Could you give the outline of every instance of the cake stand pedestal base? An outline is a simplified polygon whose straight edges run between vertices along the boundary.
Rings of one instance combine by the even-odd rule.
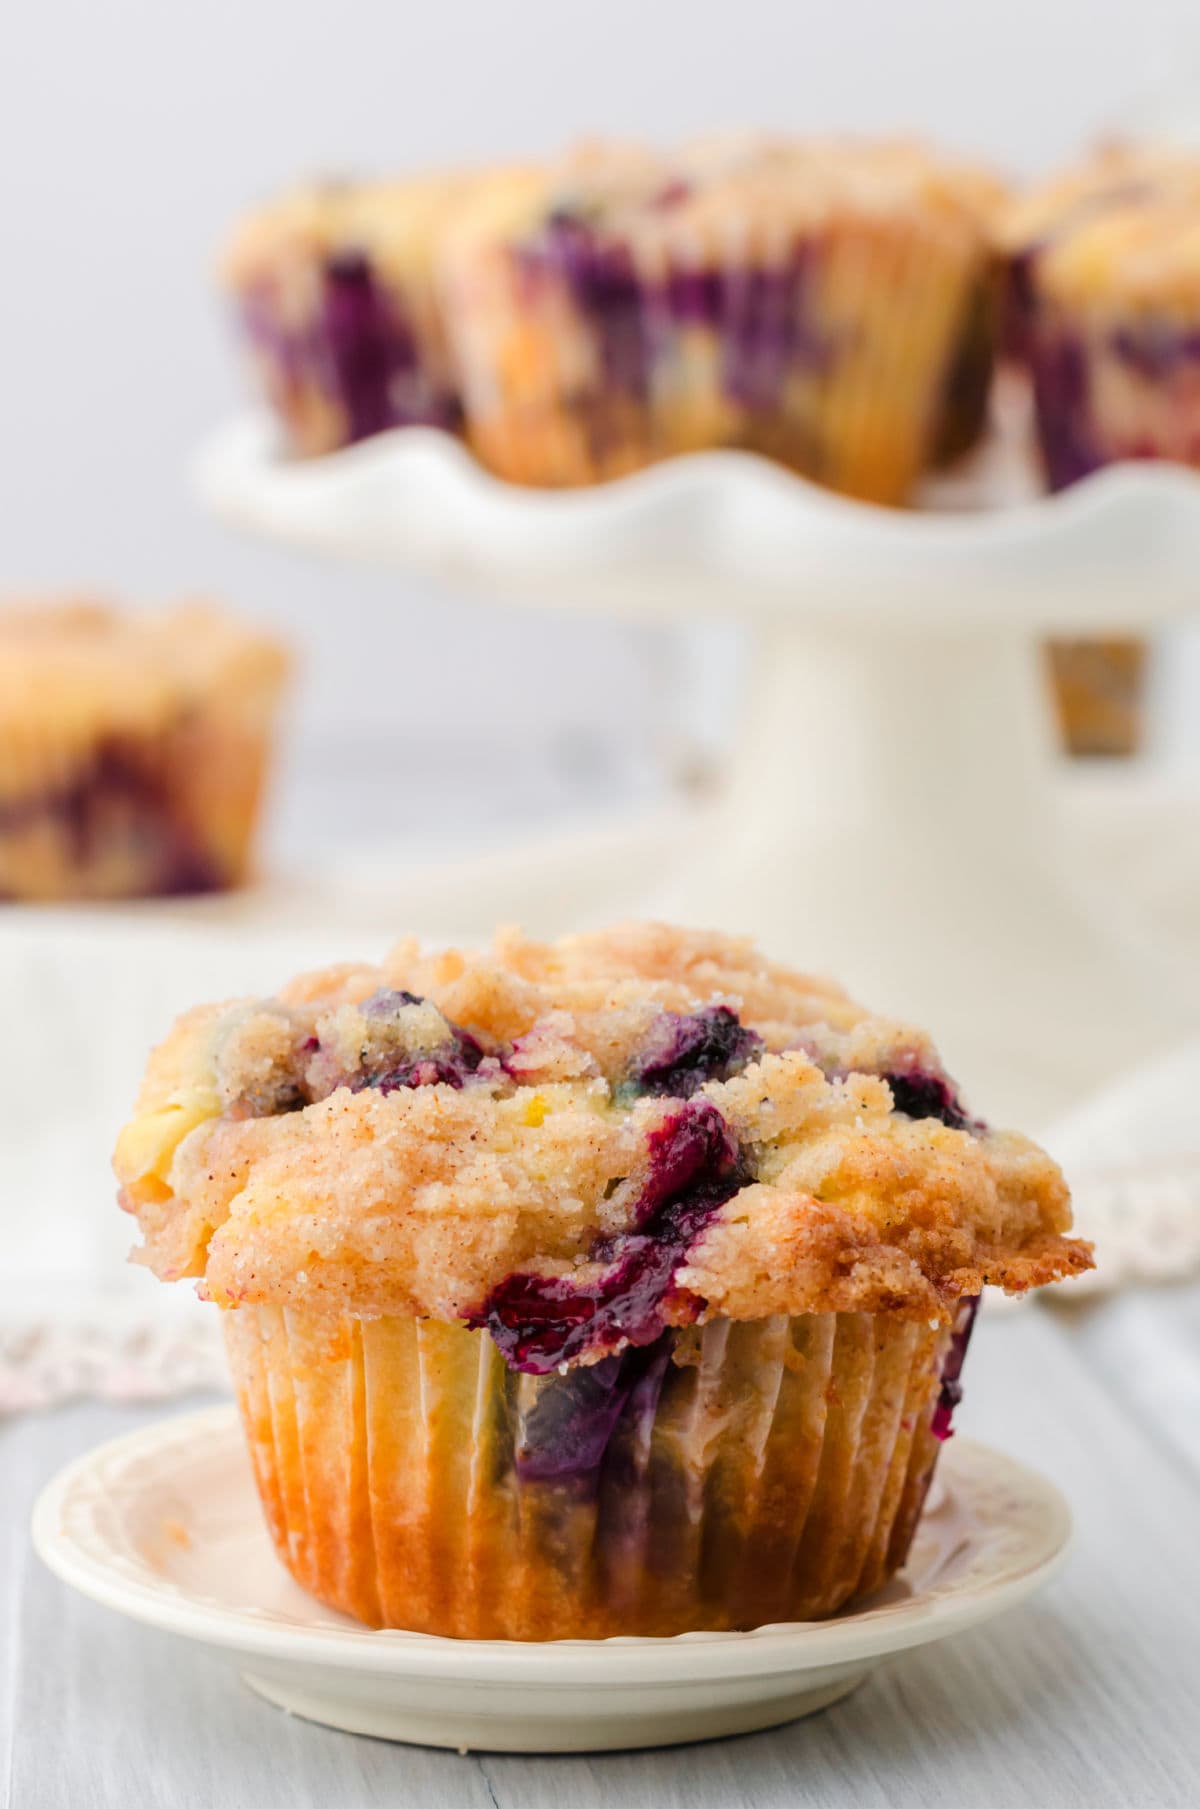
[[[772,955],[835,974],[877,1009],[936,1026],[941,1052],[968,1092],[998,1115],[1040,1119],[1194,1023],[1196,1000],[1180,996],[1178,981],[1077,893],[1059,856],[1050,771],[1053,756],[1042,649],[1027,631],[937,629],[934,633],[776,618],[760,624],[752,680],[726,790],[696,847],[646,902],[651,915],[751,932]]]

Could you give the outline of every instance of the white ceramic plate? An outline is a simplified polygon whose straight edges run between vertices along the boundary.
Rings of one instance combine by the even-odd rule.
[[[296,1586],[275,1559],[261,1518],[234,1408],[221,1407],[167,1421],[101,1447],[65,1469],[44,1491],[33,1514],[34,1544],[52,1570],[89,1596],[138,1620],[229,1651],[253,1689],[292,1712],[351,1731],[439,1746],[514,1751],[581,1751],[669,1744],[772,1726],[828,1705],[854,1688],[884,1656],[962,1631],[1022,1601],[1058,1568],[1070,1538],[1070,1514],[1057,1489],[1025,1467],[978,1444],[956,1439],[945,1451],[937,1498],[926,1513],[906,1573],[868,1607],[827,1622],[768,1626],[748,1633],[541,1643],[461,1641],[393,1631],[372,1632],[323,1607]]]

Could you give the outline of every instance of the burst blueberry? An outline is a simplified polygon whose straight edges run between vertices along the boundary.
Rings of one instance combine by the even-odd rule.
[[[1150,319],[1133,326],[1127,326],[1117,330],[1112,337],[1113,350],[1118,359],[1148,382],[1164,382],[1174,377],[1186,366],[1200,366],[1200,331],[1182,331],[1165,320]]]
[[[648,389],[651,351],[642,291],[628,248],[599,238],[584,219],[564,207],[551,214],[537,259],[558,270],[566,281],[577,306],[588,319],[596,335],[606,381],[620,391],[642,397]]]
[[[981,1297],[974,1295],[960,1300],[948,1349],[942,1363],[938,1397],[930,1424],[930,1431],[935,1438],[943,1443],[953,1435],[952,1421],[955,1408],[960,1404],[963,1392],[960,1377]]]
[[[757,1033],[743,1026],[735,1013],[727,1006],[716,1006],[691,1015],[664,1011],[656,1021],[635,1061],[628,1087],[632,1093],[663,1097],[689,1098],[707,1082],[727,1079],[763,1054],[763,1040]]]
[[[891,1090],[894,1110],[916,1120],[935,1119],[953,1129],[977,1129],[976,1124],[964,1110],[951,1084],[945,1077],[922,1070],[915,1069],[905,1072],[890,1073],[883,1076]]]
[[[352,1090],[375,1089],[384,1094],[436,1084],[447,1084],[459,1091],[484,1059],[484,1050],[475,1037],[447,1021],[447,1036],[444,1044],[436,1049],[404,1054],[397,1060],[376,1068],[351,1082]],[[421,997],[406,990],[381,989],[362,1004],[363,1018],[390,1021],[404,1008],[425,1004]]]
[[[510,1368],[543,1375],[582,1356],[653,1343],[664,1330],[662,1308],[691,1246],[721,1207],[751,1180],[749,1169],[725,1120],[709,1101],[690,1101],[661,1123],[648,1138],[649,1174],[631,1216],[631,1227],[593,1245],[589,1259],[604,1265],[594,1280],[516,1272],[500,1283],[468,1322],[488,1329]]]
[[[623,1353],[570,1369],[565,1376],[549,1378],[523,1422],[513,1456],[520,1481],[594,1484],[618,1426],[623,1421],[645,1428],[652,1423],[670,1356],[670,1334],[663,1334],[653,1345],[627,1348]]]
[[[370,262],[362,253],[346,252],[330,260],[325,271],[324,324],[328,353],[348,418],[350,438],[362,438],[396,424],[396,412],[390,395],[395,375],[413,370],[418,359],[415,344],[376,282]]]

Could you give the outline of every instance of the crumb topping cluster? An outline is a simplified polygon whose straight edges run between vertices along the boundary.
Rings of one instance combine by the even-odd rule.
[[[1150,142],[1109,144],[1074,169],[1020,198],[1011,208],[1000,236],[1012,257],[1036,262],[1038,287],[1045,294],[1078,303],[1095,296],[1120,298],[1124,302],[1194,302],[1200,290],[1200,156],[1193,148]]]
[[[273,999],[202,1008],[183,1017],[152,1058],[136,1111],[115,1152],[122,1202],[140,1220],[144,1259],[162,1278],[201,1277],[201,1291],[225,1307],[264,1300],[358,1314],[409,1313],[485,1325],[512,1366],[540,1372],[651,1342],[667,1325],[786,1312],[868,1310],[947,1318],[955,1301],[988,1281],[1018,1290],[1091,1265],[1087,1247],[1069,1238],[1069,1196],[1056,1166],[1034,1144],[969,1117],[924,1033],[866,1013],[834,986],[768,962],[746,941],[651,924],[546,944],[503,933],[490,953],[432,952],[404,941],[380,967],[343,967],[301,977]]]
[[[918,141],[724,134],[691,142],[670,153],[631,143],[585,143],[545,167],[514,169],[464,192],[462,207],[446,221],[445,270],[453,283],[464,260],[473,281],[475,252],[481,244],[516,245],[549,229],[616,235],[646,278],[691,253],[698,269],[715,250],[721,266],[759,256],[774,264],[787,255],[793,234],[837,223],[902,221],[950,239],[971,256],[989,247],[1008,195],[989,171],[935,153]]]
[[[223,276],[233,286],[250,286],[304,260],[345,254],[348,249],[370,244],[381,269],[403,276],[424,257],[448,210],[460,204],[479,179],[455,171],[409,179],[329,180],[307,183],[255,211],[241,222],[224,251]]]
[[[102,734],[122,736],[156,732],[219,687],[223,695],[280,684],[287,666],[282,646],[206,603],[182,604],[170,610],[144,614],[121,610],[97,598],[68,600],[14,600],[0,606],[0,723],[9,742],[26,732],[42,732],[49,722],[64,750]]]
[[[546,219],[564,216],[656,237],[729,232],[731,202],[738,214],[782,227],[838,215],[939,218],[976,238],[999,220],[1007,192],[990,172],[909,139],[806,138],[732,133],[711,135],[668,150],[632,141],[586,140],[544,163],[441,172],[403,178],[309,182],[258,209],[240,223],[223,254],[222,273],[231,288],[244,289],[304,262],[367,247],[383,273],[408,279],[431,268],[442,245],[535,227]]]

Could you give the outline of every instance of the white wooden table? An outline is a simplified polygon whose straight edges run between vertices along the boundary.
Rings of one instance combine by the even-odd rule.
[[[0,1423],[0,1804],[3,1809],[349,1809],[376,1804],[454,1809],[650,1809],[796,1809],[941,1809],[1176,1809],[1200,1805],[1200,1286],[1118,1298],[1068,1315],[1031,1309],[981,1324],[968,1368],[961,1427],[1030,1461],[1061,1484],[1076,1511],[1077,1542],[1066,1572],[1030,1605],[974,1634],[894,1660],[850,1698],[818,1716],[769,1733],[656,1753],[570,1758],[459,1756],[355,1738],[289,1718],[251,1696],[226,1662],[185,1642],[141,1628],[79,1598],[43,1570],[27,1542],[29,1506],[42,1481],[75,1453],[163,1411],[86,1404]]]

